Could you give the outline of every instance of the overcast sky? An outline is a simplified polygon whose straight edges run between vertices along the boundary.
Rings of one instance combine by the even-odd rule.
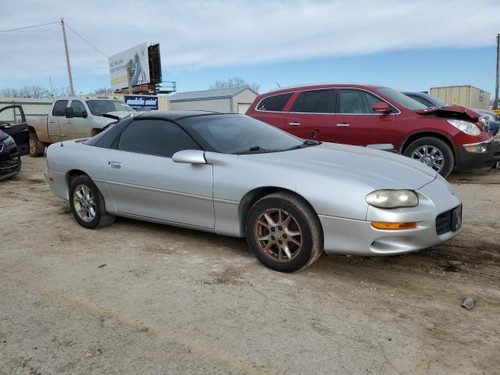
[[[2,2],[0,30],[58,21],[62,17],[75,30],[108,56],[144,42],[160,42],[164,81],[176,79],[180,90],[206,89],[210,82],[236,75],[260,84],[264,91],[276,87],[276,83],[285,84],[356,81],[384,84],[398,88],[422,89],[443,84],[473,84],[493,93],[495,74],[495,37],[500,31],[500,0],[422,0],[418,1],[392,0],[309,1],[287,0],[255,0],[249,1],[203,0],[79,1],[58,0],[44,1],[21,1]],[[0,88],[15,87],[32,84],[49,87],[49,76],[55,86],[68,85],[60,25],[54,24],[38,28],[0,34]],[[68,30],[68,36],[76,91],[83,92],[109,85],[108,60]],[[417,77],[410,69],[416,62],[424,70],[417,70],[425,77]],[[426,87],[417,88],[416,84],[424,80]]]

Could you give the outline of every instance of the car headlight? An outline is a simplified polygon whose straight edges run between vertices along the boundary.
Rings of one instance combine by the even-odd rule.
[[[3,140],[4,145],[6,146],[10,146],[14,144],[15,143],[13,138],[10,136],[7,137],[7,138]]]
[[[475,136],[476,135],[480,135],[481,131],[477,125],[471,122],[460,120],[452,119],[448,119],[447,122],[461,131],[467,134]]]
[[[365,200],[369,205],[380,208],[394,208],[409,207],[413,207],[417,206],[419,202],[417,194],[413,191],[409,190],[376,190],[366,196]]]

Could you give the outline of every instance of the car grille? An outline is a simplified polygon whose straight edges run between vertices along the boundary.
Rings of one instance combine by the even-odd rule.
[[[461,226],[461,205],[455,208],[448,211],[444,212],[437,216],[436,221],[436,231],[438,235],[441,235],[453,231],[457,231]]]

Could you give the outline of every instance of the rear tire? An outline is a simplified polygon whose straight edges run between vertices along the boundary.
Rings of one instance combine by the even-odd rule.
[[[323,252],[323,236],[319,220],[313,209],[305,202],[291,193],[283,192],[277,192],[264,197],[256,202],[249,211],[246,220],[246,236],[248,244],[259,261],[270,269],[281,272],[293,272],[304,268],[315,262]]]
[[[29,136],[29,155],[32,157],[40,157],[44,155],[45,149],[45,144],[39,141],[37,137],[36,132],[32,131],[30,131]]]
[[[405,149],[404,154],[406,156],[423,163],[430,167],[445,178],[449,176],[453,170],[455,162],[453,151],[448,144],[440,139],[433,137],[424,137],[414,141]]]
[[[71,185],[69,193],[70,205],[71,209],[76,221],[82,226],[88,229],[95,229],[111,225],[115,221],[115,217],[106,213],[105,201],[97,187],[89,177],[85,175],[77,176],[71,181]]]

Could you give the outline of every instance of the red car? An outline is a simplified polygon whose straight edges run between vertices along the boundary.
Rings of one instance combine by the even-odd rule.
[[[485,132],[478,114],[463,107],[455,106],[446,106],[429,108],[397,91],[387,87],[349,84],[322,84],[281,89],[258,96],[247,111],[247,115],[277,127],[304,139],[313,138],[323,141],[375,147],[389,143],[402,154],[425,163],[445,177],[455,169],[471,169],[492,166],[500,159],[500,146],[489,133]]]

